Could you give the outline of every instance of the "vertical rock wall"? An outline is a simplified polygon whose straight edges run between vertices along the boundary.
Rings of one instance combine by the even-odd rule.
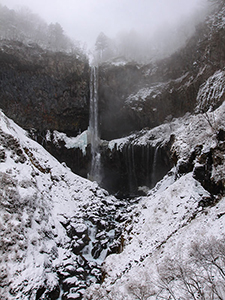
[[[87,59],[79,54],[54,53],[47,51],[43,51],[38,45],[32,45],[26,46],[19,42],[1,41],[0,54],[0,96],[1,100],[0,107],[3,111],[17,123],[25,129],[35,128],[39,132],[46,130],[58,130],[66,133],[70,135],[76,135],[79,131],[87,130],[89,119],[89,65]]]

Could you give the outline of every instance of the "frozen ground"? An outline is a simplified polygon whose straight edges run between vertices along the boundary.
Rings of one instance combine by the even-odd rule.
[[[42,300],[58,292],[59,286],[59,279],[58,274],[60,273],[62,278],[71,277],[77,271],[81,272],[84,264],[78,250],[88,244],[87,227],[84,220],[93,217],[93,222],[107,224],[106,217],[111,215],[107,211],[116,213],[114,203],[118,202],[113,196],[108,196],[107,192],[99,188],[97,184],[81,178],[72,173],[68,168],[61,164],[38,144],[27,137],[26,132],[0,112],[0,196],[1,200],[0,207],[0,240],[1,244],[0,251],[0,279],[1,284],[0,299],[38,299],[37,293]],[[85,272],[90,269],[97,274],[96,264],[87,267]],[[110,234],[105,233],[105,245],[111,238]],[[99,212],[100,208],[105,217],[100,217]],[[81,287],[84,281],[78,281]],[[106,204],[104,210],[102,200]],[[66,288],[71,286],[67,283]]]
[[[218,132],[225,129],[225,102],[216,111],[203,114],[192,115],[188,114],[183,117],[162,125],[152,130],[143,131],[136,136],[135,134],[123,139],[114,140],[109,143],[109,147],[121,149],[125,142],[146,144],[151,139],[153,144],[168,141],[173,134],[174,140],[171,150],[176,155],[177,166],[173,169],[149,192],[147,197],[142,197],[134,212],[135,217],[124,233],[124,248],[122,253],[110,255],[104,262],[103,267],[105,274],[105,280],[101,287],[97,285],[89,289],[89,299],[170,299],[169,283],[160,281],[159,269],[167,264],[166,259],[169,258],[175,265],[179,259],[188,264],[191,249],[197,243],[205,248],[213,241],[214,246],[220,240],[224,246],[225,230],[225,198],[220,195],[214,197],[209,192],[205,190],[199,182],[193,178],[193,171],[182,175],[178,173],[179,166],[188,161],[196,148],[202,149],[193,162],[193,170],[198,167],[204,157],[209,153],[213,153],[220,150],[220,165],[215,164],[217,158],[213,158],[211,178],[216,181],[220,178],[225,178],[225,162],[224,147],[220,148],[224,142],[218,140]],[[225,299],[224,280],[219,295],[216,299]],[[178,294],[181,298],[175,295],[173,299],[196,299]],[[211,299],[210,292],[206,289],[204,299]],[[176,295],[180,287],[171,286]],[[225,267],[223,263],[222,267],[223,271]]]
[[[91,286],[85,297],[89,299],[136,299],[131,286],[136,286],[139,292],[144,282],[150,282],[147,291],[156,299],[159,292],[156,283],[154,291],[149,288],[159,277],[159,270],[167,257],[175,261],[179,257],[188,262],[190,250],[195,243],[203,244],[210,240],[224,240],[225,228],[225,198],[221,195],[212,195],[192,176],[196,169],[207,166],[208,154],[212,156],[210,179],[224,184],[225,172],[224,137],[218,139],[218,132],[225,133],[225,105],[224,103],[214,111],[210,110],[203,114],[186,114],[183,118],[175,119],[151,130],[144,130],[125,138],[109,142],[109,148],[122,149],[124,143],[143,144],[151,142],[154,146],[172,140],[171,154],[176,158],[176,165],[155,188],[149,191],[147,196],[135,200],[138,204],[133,205],[132,209],[112,196],[110,196],[95,183],[81,178],[72,173],[66,166],[55,159],[38,144],[30,139],[22,129],[0,112],[0,199],[0,220],[1,232],[0,263],[1,299],[47,299],[59,290],[59,272],[64,281],[66,299],[75,299],[85,293],[85,287],[82,273],[91,272],[86,278]],[[117,246],[121,253],[108,255],[103,265],[104,281],[101,286],[92,277],[101,278],[100,269],[96,267],[96,260],[104,260],[105,250],[99,256],[96,253],[114,237],[116,229],[109,229],[112,216],[123,224],[121,231],[122,235]],[[95,247],[95,258],[85,269],[80,255],[76,252],[79,247],[84,247],[84,256],[90,257],[90,245],[87,241],[87,236]],[[192,170],[182,174],[178,171],[189,162],[194,153]],[[99,224],[97,244],[93,233],[96,229],[92,224]],[[202,89],[202,94],[207,95],[207,84]],[[223,284],[220,293],[224,292]]]

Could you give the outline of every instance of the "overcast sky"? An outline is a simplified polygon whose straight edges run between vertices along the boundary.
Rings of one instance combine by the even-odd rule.
[[[202,4],[207,0],[0,0],[1,4],[5,5],[9,8],[18,8],[22,6],[26,6],[42,17],[49,23],[59,22],[67,34],[72,38],[83,42],[87,42],[89,47],[93,45],[98,35],[101,31],[112,38],[120,31],[124,30],[128,31],[132,29],[150,34],[161,24],[170,24],[190,13],[202,8]]]

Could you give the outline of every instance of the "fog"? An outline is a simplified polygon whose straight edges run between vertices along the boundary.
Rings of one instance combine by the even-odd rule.
[[[204,10],[206,0],[116,0],[1,0],[1,4],[13,9],[17,9],[22,6],[26,6],[42,17],[49,23],[53,23],[57,22],[61,24],[64,30],[71,38],[87,44],[89,49],[93,46],[99,33],[102,32],[107,36],[111,38],[115,38],[119,32],[128,32],[132,30],[148,37],[153,35],[160,28],[172,27],[180,21],[193,14],[198,15]]]

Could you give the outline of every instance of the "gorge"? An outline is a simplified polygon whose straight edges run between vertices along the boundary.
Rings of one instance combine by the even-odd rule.
[[[173,299],[207,299],[225,299],[224,279],[225,201],[224,195],[225,177],[225,42],[225,1],[220,1],[220,6],[208,15],[204,23],[198,25],[195,33],[182,48],[169,57],[146,64],[122,61],[106,61],[93,66],[84,54],[57,52],[44,50],[36,44],[5,40],[0,40],[0,210],[1,242],[0,253],[0,298],[5,299],[61,299],[65,300],[88,299]],[[217,255],[218,268],[211,256]],[[186,279],[182,281],[182,271]]]

